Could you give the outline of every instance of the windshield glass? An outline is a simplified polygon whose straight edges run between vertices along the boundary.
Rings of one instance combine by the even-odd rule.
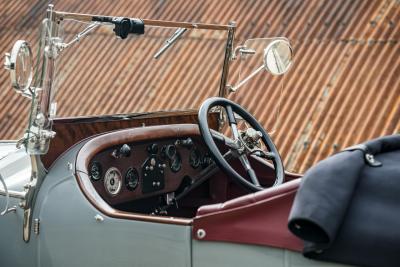
[[[165,110],[197,109],[205,99],[218,94],[224,57],[227,35],[227,31],[195,29],[189,29],[180,36],[176,40],[167,50],[156,59],[154,57],[179,28],[169,28],[145,26],[145,35],[130,35],[125,39],[117,38],[113,32],[114,26],[101,25],[75,43],[64,50],[58,59],[58,68],[56,76],[57,93],[56,97],[57,107],[57,117],[63,117],[125,113],[146,112]],[[67,19],[63,23],[63,42],[67,43],[90,24]]]

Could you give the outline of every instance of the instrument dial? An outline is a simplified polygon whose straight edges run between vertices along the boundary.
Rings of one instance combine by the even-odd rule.
[[[105,175],[104,181],[104,185],[107,192],[108,193],[112,196],[114,196],[118,194],[120,192],[122,184],[122,178],[121,173],[117,168],[113,167],[112,167],[108,169]]]
[[[94,162],[90,165],[89,170],[89,174],[91,179],[95,181],[101,180],[100,179],[102,175],[102,168],[100,163],[98,162]]]
[[[201,154],[199,150],[195,148],[190,151],[189,160],[189,164],[190,162],[191,167],[195,169],[199,167],[202,162]]]
[[[139,182],[139,176],[138,171],[134,168],[129,168],[125,176],[125,184],[128,190],[133,190],[138,186]]]
[[[176,173],[176,172],[180,171],[180,170],[182,166],[182,161],[179,153],[176,153],[173,159],[170,160],[170,167],[171,171]]]

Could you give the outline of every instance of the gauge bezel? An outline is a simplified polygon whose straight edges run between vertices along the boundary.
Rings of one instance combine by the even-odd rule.
[[[110,167],[106,172],[104,178],[104,186],[105,190],[109,195],[113,197],[115,196],[121,191],[122,187],[122,183],[123,183],[122,179],[122,175],[119,169],[115,167]],[[116,171],[117,172],[119,176],[118,187],[116,191],[114,192],[110,192],[107,186],[108,180],[107,176],[108,177],[112,171]]]
[[[197,169],[202,163],[202,157],[201,152],[196,148],[192,148],[189,155],[189,164],[193,169]]]
[[[133,167],[130,167],[127,171],[125,175],[125,185],[128,190],[133,191],[137,188],[140,182],[140,180],[139,173],[137,169]],[[129,184],[128,178],[128,174],[132,172],[135,175],[137,179],[136,181],[136,185],[133,187],[132,188]]]
[[[9,61],[6,67],[9,69],[11,78],[12,86],[18,93],[29,94],[28,91],[32,83],[33,77],[33,61],[31,47],[30,49],[29,43],[24,40],[18,40],[14,45],[12,49],[11,53],[9,57]],[[16,66],[18,63],[17,58],[22,48],[27,48],[29,57],[28,58],[30,65],[30,71],[28,79],[26,82],[25,86],[23,87],[18,83],[18,79],[16,71],[17,67]]]
[[[182,159],[179,153],[176,153],[174,157],[173,158],[169,160],[170,166],[170,170],[174,173],[176,173],[180,171],[182,167]]]
[[[97,181],[101,180],[103,172],[103,169],[100,162],[94,161],[89,165],[89,176],[93,181]],[[99,176],[98,178],[94,178],[92,174],[92,169],[95,165],[97,167],[99,172]]]

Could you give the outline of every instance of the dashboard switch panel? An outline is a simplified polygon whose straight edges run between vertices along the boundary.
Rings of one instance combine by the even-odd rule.
[[[160,160],[155,156],[150,156],[150,157],[146,159],[146,160],[142,166],[142,193],[149,193],[158,191],[164,189],[165,185],[165,175],[163,166],[165,166],[165,163]]]

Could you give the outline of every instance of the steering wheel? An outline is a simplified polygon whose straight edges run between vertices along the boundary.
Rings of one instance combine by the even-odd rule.
[[[251,165],[248,157],[253,155],[267,159],[272,161],[274,166],[275,178],[274,186],[282,184],[284,180],[284,170],[282,161],[278,151],[271,138],[261,125],[249,112],[239,105],[234,102],[224,98],[217,97],[213,97],[206,100],[200,107],[198,115],[200,132],[205,142],[217,165],[230,177],[231,177],[244,187],[253,192],[259,191],[265,189],[260,184],[256,174]],[[226,112],[228,121],[232,131],[233,139],[230,138],[216,131],[209,128],[208,121],[208,114],[211,109],[218,106],[224,108]],[[227,159],[229,154],[234,157],[238,158],[249,176],[250,180],[241,175],[228,163]],[[238,131],[235,113],[241,117],[246,123],[252,127],[243,132]],[[224,143],[230,149],[227,153],[223,155],[217,146],[214,140],[214,138]],[[268,150],[264,151],[261,147],[261,140]]]

